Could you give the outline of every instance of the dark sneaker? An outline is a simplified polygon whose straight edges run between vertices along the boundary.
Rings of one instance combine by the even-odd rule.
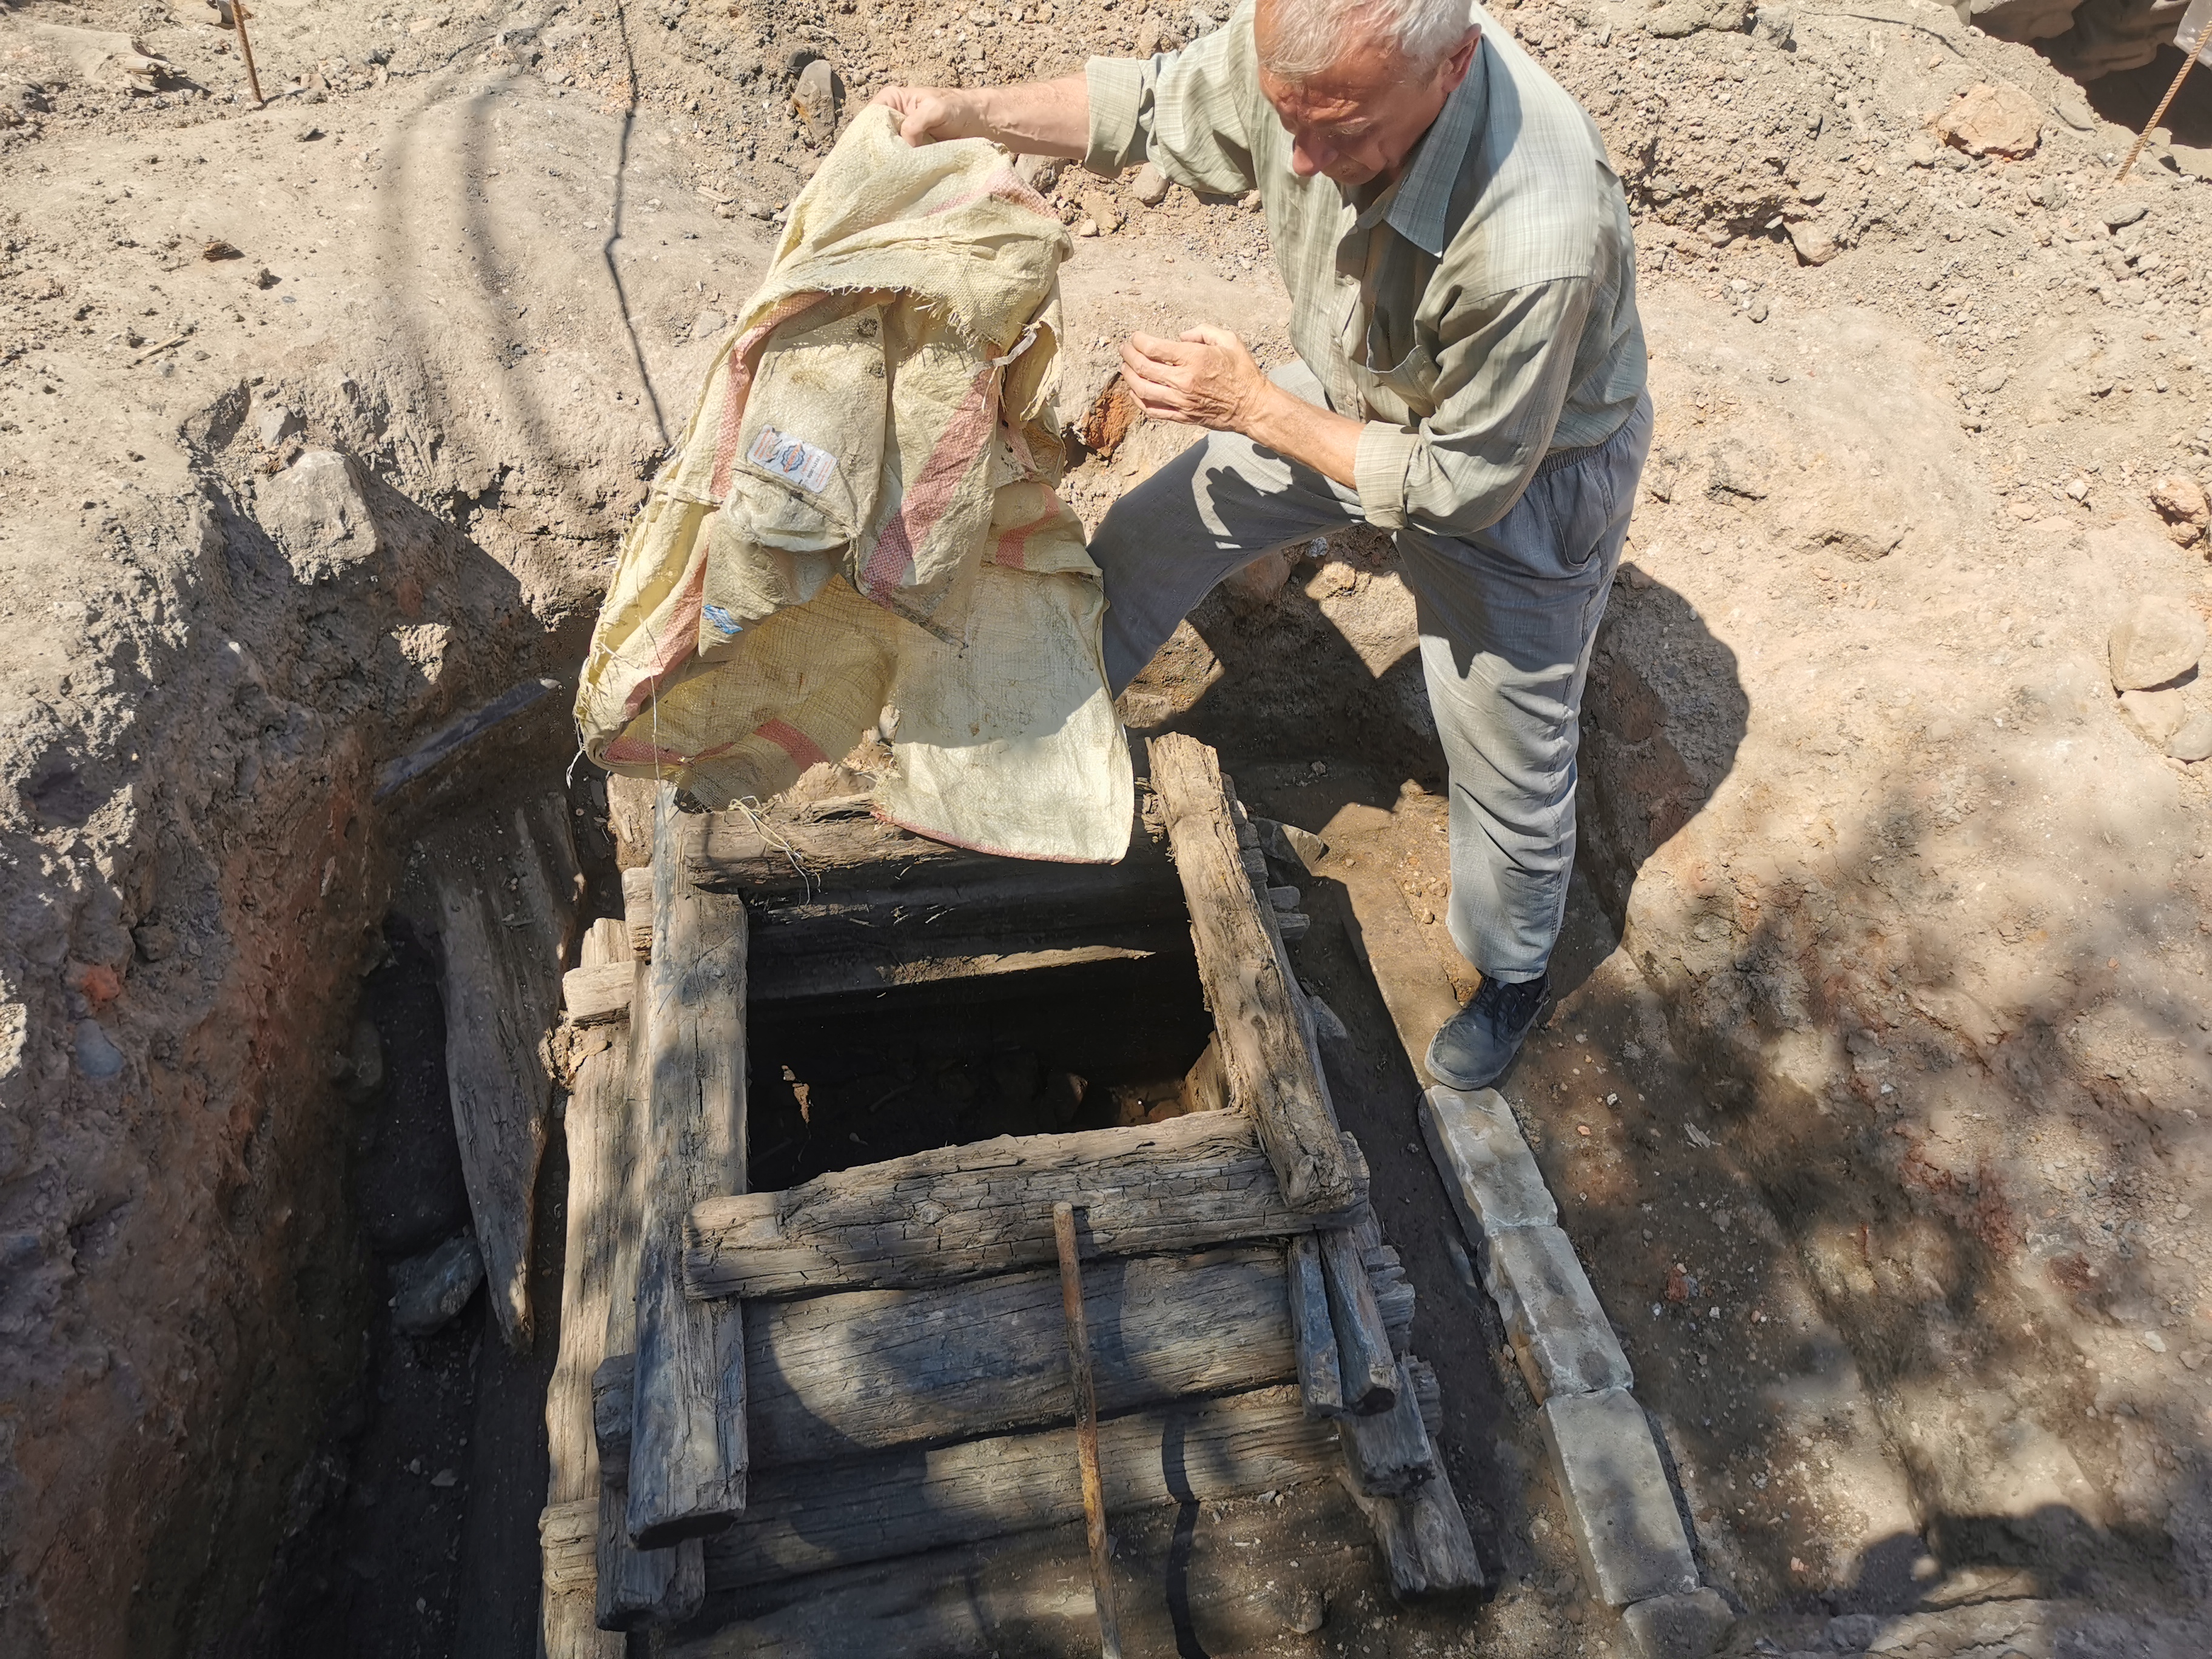
[[[1512,984],[1486,978],[1474,998],[1437,1030],[1425,1054],[1425,1068],[1437,1083],[1465,1092],[1491,1086],[1508,1069],[1543,1006],[1548,989],[1547,975],[1534,981]]]

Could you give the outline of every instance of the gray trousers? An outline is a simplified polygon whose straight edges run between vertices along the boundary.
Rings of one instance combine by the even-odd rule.
[[[1576,843],[1575,798],[1579,711],[1592,647],[1622,549],[1653,428],[1648,396],[1615,434],[1596,447],[1548,457],[1521,497],[1497,524],[1465,538],[1408,527],[1395,532],[1405,580],[1414,596],[1425,686],[1449,767],[1452,886],[1448,922],[1456,946],[1486,976],[1512,983],[1543,974],[1562,925]],[[1108,678],[1115,694],[1139,674],[1190,610],[1223,578],[1271,550],[1361,520],[1356,493],[1233,434],[1213,433],[1115,503],[1091,544],[1108,597],[1103,645]],[[1326,402],[1317,380],[1296,362],[1273,377],[1308,402]]]

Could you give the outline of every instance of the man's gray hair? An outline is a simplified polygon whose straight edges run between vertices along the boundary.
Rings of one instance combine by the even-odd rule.
[[[1319,74],[1340,59],[1357,38],[1392,41],[1408,67],[1425,71],[1445,58],[1464,38],[1474,22],[1468,0],[1269,0],[1268,27],[1259,43],[1259,64],[1270,73],[1288,81],[1302,81]]]

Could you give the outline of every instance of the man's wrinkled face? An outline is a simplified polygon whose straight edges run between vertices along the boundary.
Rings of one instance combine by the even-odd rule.
[[[1467,73],[1480,38],[1472,27],[1457,50],[1427,70],[1407,64],[1393,45],[1359,41],[1323,71],[1301,81],[1285,80],[1261,69],[1260,85],[1292,139],[1292,168],[1301,177],[1324,175],[1347,191],[1395,174]],[[1270,35],[1272,8],[1261,0],[1254,23],[1263,53]]]

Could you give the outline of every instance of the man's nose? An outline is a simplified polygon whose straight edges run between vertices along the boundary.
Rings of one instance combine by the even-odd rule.
[[[1322,173],[1337,158],[1338,153],[1334,147],[1294,135],[1291,158],[1293,171],[1297,177],[1306,178]]]

